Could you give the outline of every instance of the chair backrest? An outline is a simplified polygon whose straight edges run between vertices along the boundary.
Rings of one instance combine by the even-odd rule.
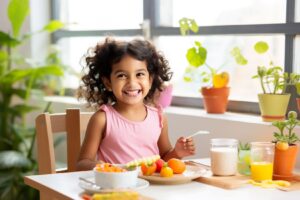
[[[85,131],[89,120],[93,113],[91,112],[80,112],[80,109],[67,109],[65,113],[58,113],[54,114],[44,113],[39,115],[36,119],[36,130],[37,144],[38,166],[39,174],[47,174],[61,172],[70,172],[76,170],[76,163],[79,155],[81,143],[81,132]],[[66,133],[67,157],[67,169],[61,170],[57,170],[55,164],[55,159],[53,135],[57,133]]]

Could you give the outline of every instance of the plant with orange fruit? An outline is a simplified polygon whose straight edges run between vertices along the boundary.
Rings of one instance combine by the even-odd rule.
[[[185,71],[184,78],[185,81],[190,82],[197,80],[199,75],[202,77],[202,81],[207,87],[218,88],[222,88],[227,86],[229,82],[229,73],[222,70],[223,66],[219,67],[220,68],[215,68],[211,66],[206,62],[207,56],[207,50],[199,41],[195,41],[194,45],[188,49],[186,54],[186,58],[189,64]],[[187,35],[191,31],[197,34],[198,30],[198,25],[194,19],[182,18],[179,22],[181,35]],[[231,54],[234,58],[237,64],[242,65],[247,65],[247,60],[243,56],[240,49],[238,47],[235,47],[231,50]],[[206,66],[206,70],[200,72],[195,70],[202,66]]]
[[[189,66],[185,69],[184,78],[185,82],[199,81],[200,79],[202,86],[200,91],[203,97],[204,107],[208,113],[223,113],[226,111],[227,107],[229,93],[229,89],[228,85],[229,81],[229,73],[223,69],[224,65],[217,67],[212,66],[207,63],[207,50],[199,41],[195,41],[193,46],[187,50],[186,56]],[[180,26],[180,30],[182,35],[187,35],[191,31],[195,33],[199,32],[198,31],[198,26],[194,19],[182,18],[179,22]],[[236,63],[240,65],[247,65],[247,60],[243,56],[240,49],[238,47],[234,47],[230,53],[234,58]],[[200,67],[202,66],[206,68]]]
[[[293,176],[292,174],[295,164],[298,150],[298,146],[296,142],[300,141],[299,138],[294,131],[295,127],[300,124],[300,122],[297,118],[297,113],[294,111],[290,111],[288,114],[288,119],[283,121],[276,121],[271,124],[278,129],[278,132],[274,132],[274,136],[275,138],[274,142],[276,143],[275,147],[274,164],[274,173],[275,179],[279,179],[290,180],[289,178]]]

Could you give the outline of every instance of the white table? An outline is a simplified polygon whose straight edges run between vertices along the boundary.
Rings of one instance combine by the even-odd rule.
[[[300,191],[292,191],[286,192],[275,189],[264,189],[259,187],[255,187],[251,185],[247,185],[238,189],[228,190],[223,189],[193,181],[189,183],[177,185],[151,185],[146,188],[138,190],[139,193],[148,197],[159,200],[184,200],[213,199],[232,200],[236,199],[241,200],[300,200]],[[82,172],[75,172],[55,174],[26,176],[24,179],[26,184],[42,192],[45,196],[54,197],[58,199],[80,199],[80,195],[85,191],[79,187],[79,177],[89,177],[93,176],[93,171],[84,171]]]

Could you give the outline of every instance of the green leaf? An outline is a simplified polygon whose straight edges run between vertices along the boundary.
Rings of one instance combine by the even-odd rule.
[[[192,78],[188,76],[184,75],[183,79],[184,79],[185,82],[192,82]]]
[[[30,75],[32,73],[32,69],[15,69],[11,71],[7,74],[2,77],[0,81],[0,84],[6,84],[11,85],[16,82],[22,80],[26,77]]]
[[[195,20],[193,19],[191,19],[190,22],[190,28],[192,32],[197,33],[199,30],[199,28]]]
[[[193,48],[188,49],[186,56],[187,60],[188,60],[189,64],[195,67],[197,67],[201,66],[205,63],[206,59],[207,53],[206,49],[201,46],[197,48],[195,47],[191,47]]]
[[[183,18],[179,20],[180,31],[181,35],[187,35],[189,28],[187,21],[187,18]]]
[[[16,116],[22,116],[20,115],[25,114],[39,109],[39,107],[26,105],[27,104],[17,104],[19,105],[15,105],[12,107],[8,109],[13,113],[11,114],[14,114]]]
[[[0,32],[0,46],[9,46],[13,47],[19,45],[21,42],[18,40],[14,38],[13,38],[9,35],[8,34],[1,31]]]
[[[36,76],[39,77],[45,76],[48,75],[62,76],[64,73],[60,66],[54,65],[51,65],[47,66],[42,66],[34,69],[35,71]]]
[[[25,99],[26,97],[26,90],[22,89],[18,89],[12,88],[10,91],[11,94],[15,94],[22,99]]]
[[[240,65],[246,65],[248,62],[246,58],[241,54],[241,50],[237,47],[235,47],[231,50],[231,54],[235,59],[236,63]]]
[[[57,20],[51,20],[53,21],[49,21],[51,22],[45,26],[44,26],[43,30],[46,31],[48,31],[50,33],[54,32],[64,27],[64,23],[61,22]]]
[[[0,50],[0,63],[5,62],[7,60],[8,56],[6,51],[4,51]]]
[[[201,42],[197,41],[195,41],[195,46],[200,47],[202,46]]]
[[[298,95],[300,95],[300,82],[299,82],[295,84],[296,90]]]
[[[20,152],[16,151],[4,151],[0,152],[0,164],[1,162],[0,168],[1,170],[5,169],[14,168],[28,168],[31,164],[30,160],[22,154]]]
[[[190,30],[195,33],[198,32],[198,26],[195,20],[193,19],[185,18],[181,18],[179,21],[180,31],[181,35],[187,35],[189,31]]]
[[[8,6],[8,17],[10,20],[12,26],[14,38],[19,36],[19,33],[24,21],[29,13],[29,0],[11,0]]]
[[[268,52],[269,47],[267,43],[263,41],[260,41],[256,43],[254,47],[255,51],[259,54],[262,54],[266,52],[267,50]]]

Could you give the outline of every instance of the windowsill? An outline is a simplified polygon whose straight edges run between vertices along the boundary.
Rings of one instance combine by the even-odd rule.
[[[165,113],[170,114],[184,115],[191,116],[195,116],[205,118],[232,121],[247,123],[260,124],[270,125],[271,124],[267,122],[263,122],[261,116],[256,115],[252,114],[240,113],[231,112],[227,112],[223,114],[211,114],[207,113],[204,109],[197,108],[179,107],[175,106],[171,106],[165,109]]]

